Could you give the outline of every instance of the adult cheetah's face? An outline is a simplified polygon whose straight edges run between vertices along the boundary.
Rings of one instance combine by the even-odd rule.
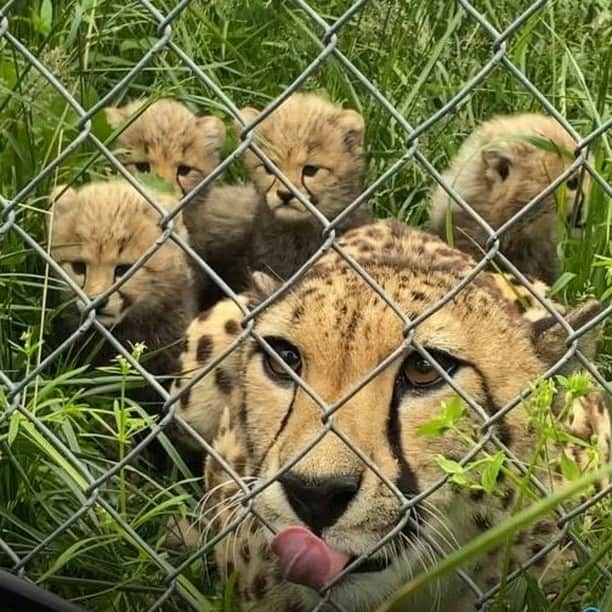
[[[461,459],[474,446],[451,435],[427,437],[419,429],[440,413],[442,404],[456,395],[444,376],[404,338],[402,319],[353,271],[334,254],[326,257],[292,292],[258,318],[255,331],[282,357],[285,368],[254,341],[244,352],[242,424],[252,465],[262,466],[258,475],[263,481],[273,477],[279,469],[295,461],[286,472],[256,498],[255,507],[281,535],[272,543],[286,577],[319,589],[351,561],[374,550],[367,560],[339,582],[333,596],[367,610],[428,561],[428,538],[448,551],[448,542],[466,541],[489,524],[486,508],[476,519],[457,503],[459,497],[446,485],[415,506],[411,518],[395,535],[391,533],[402,520],[401,503],[396,491],[412,499],[444,476],[435,456]],[[417,326],[413,337],[438,363],[448,378],[481,406],[485,418],[514,397],[546,368],[533,343],[528,325],[505,310],[484,276]],[[438,302],[473,266],[471,260],[425,234],[404,230],[394,237],[395,226],[380,224],[348,234],[344,244],[406,314],[414,318]],[[500,421],[497,433],[504,442],[527,457],[531,439],[517,410]],[[465,427],[475,437],[482,418],[468,409]],[[378,475],[346,444],[349,439],[378,470]],[[297,386],[288,370],[298,375],[308,388]],[[377,375],[364,385],[367,376],[384,363]],[[334,413],[325,414],[313,395]],[[389,544],[375,551],[377,544],[387,536]],[[326,562],[328,570],[311,567]],[[305,554],[318,562],[304,562]],[[394,492],[383,480],[393,482]]]

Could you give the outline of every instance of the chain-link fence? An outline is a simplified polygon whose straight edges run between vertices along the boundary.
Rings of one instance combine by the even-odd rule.
[[[231,90],[222,86],[175,41],[174,30],[192,0],[183,0],[164,12],[147,0],[137,0],[132,8],[156,23],[156,34],[147,38],[148,51],[123,69],[113,85],[88,106],[45,64],[45,47],[32,48],[24,41],[22,25],[23,5],[13,0],[0,8],[0,36],[4,50],[45,81],[78,117],[75,135],[57,151],[49,151],[39,172],[13,192],[0,195],[2,256],[17,256],[11,248],[17,242],[69,286],[86,305],[80,327],[48,349],[45,338],[24,340],[28,346],[12,367],[0,368],[0,381],[4,406],[1,418],[4,463],[19,464],[19,454],[10,451],[20,431],[54,466],[48,474],[59,473],[72,499],[58,498],[56,509],[48,499],[40,509],[55,527],[42,532],[34,515],[29,539],[22,536],[28,530],[27,515],[15,518],[22,499],[3,499],[3,527],[0,540],[4,568],[23,578],[35,577],[53,591],[72,587],[87,607],[87,589],[116,589],[125,599],[115,601],[116,609],[136,609],[134,602],[145,593],[151,609],[208,608],[194,585],[193,566],[253,513],[264,522],[252,503],[281,473],[254,486],[241,479],[209,443],[178,415],[179,399],[224,361],[252,331],[257,314],[273,306],[277,297],[296,284],[327,250],[335,250],[404,322],[407,341],[341,399],[328,406],[298,375],[289,374],[322,410],[322,433],[290,461],[293,466],[329,433],[339,437],[387,485],[402,505],[402,522],[375,547],[379,551],[411,519],[412,508],[438,488],[450,486],[448,475],[416,498],[408,499],[335,423],[333,415],[409,346],[434,363],[428,351],[414,340],[412,331],[469,285],[492,261],[514,275],[542,307],[563,323],[567,333],[567,354],[545,374],[546,379],[556,374],[569,361],[576,358],[608,395],[612,386],[577,346],[580,338],[611,315],[610,305],[579,329],[572,329],[543,294],[499,251],[501,238],[577,170],[587,173],[607,199],[612,196],[612,188],[588,156],[588,148],[612,128],[612,119],[600,120],[588,133],[580,134],[510,58],[508,42],[523,35],[536,17],[549,8],[544,0],[525,6],[505,28],[496,27],[473,3],[457,0],[455,11],[487,37],[490,57],[458,89],[449,92],[435,113],[414,124],[384,94],[381,88],[351,60],[350,50],[339,44],[343,29],[359,21],[367,3],[362,0],[347,5],[342,16],[332,18],[300,0],[290,3],[315,37],[319,52],[307,58],[305,69],[268,104],[253,123],[244,122]],[[499,228],[491,229],[441,176],[441,167],[429,159],[419,142],[442,121],[456,112],[495,71],[503,71],[576,139],[575,161],[548,187]],[[355,259],[345,255],[337,243],[337,226],[409,165],[439,184],[488,233],[486,253],[474,268],[445,298],[411,320]],[[200,193],[221,177],[248,147],[270,164],[273,173],[303,204],[321,224],[320,248],[275,294],[253,309],[246,308],[232,290],[175,229],[177,216]],[[273,164],[253,138],[256,127],[330,61],[359,87],[378,110],[398,125],[403,138],[396,145],[397,159],[370,181],[366,190],[335,220],[326,219]],[[187,69],[221,110],[243,124],[238,143],[213,171],[169,213],[152,200],[97,133],[93,126],[100,111],[114,103],[162,52],[170,53],[183,69]],[[168,241],[178,245],[243,312],[243,332],[174,395],[133,356],[131,347],[122,345],[96,317],[96,308]],[[157,210],[163,234],[118,282],[92,302],[49,254],[47,246],[32,235],[25,212],[32,199],[82,145],[89,145]],[[129,472],[132,465],[156,439],[169,448],[163,432],[174,423],[190,432],[210,457],[223,465],[243,493],[242,510],[231,523],[182,559],[169,556],[159,532],[149,530],[142,516],[128,516],[123,505],[126,472],[140,482],[156,481],[159,470]],[[48,418],[43,407],[53,394],[48,373],[57,367],[68,350],[77,346],[91,329],[102,335],[163,400],[163,414],[117,457],[94,467],[67,426],[58,428],[58,418],[73,419],[67,411]],[[90,569],[85,577],[75,570],[61,575],[71,556],[94,555],[105,539],[129,543],[129,563],[154,564],[158,571],[148,583],[146,574],[139,585],[96,584]],[[505,414],[518,408],[525,395],[518,397],[490,416],[452,381],[443,368],[436,368],[481,420],[480,440],[458,463],[466,466],[485,446],[502,450],[518,474],[524,475],[523,463],[500,438],[496,425]],[[612,491],[609,486],[573,509],[557,506],[559,533],[550,543],[550,550],[568,535],[581,558],[588,558],[603,582],[612,580],[601,550],[595,555],[572,524]],[[484,593],[468,574],[458,569],[459,576],[475,594],[482,608],[499,592],[500,584]],[[334,586],[350,568],[345,568],[322,593],[321,606],[344,609],[334,598]],[[106,524],[96,541],[86,538],[87,526]],[[538,550],[524,566],[532,566],[546,551]],[[20,347],[23,339],[7,337],[1,342]],[[531,475],[535,488],[545,495],[547,487]],[[440,559],[447,553],[433,542],[428,542]],[[68,383],[88,385],[77,373]],[[156,505],[166,502],[160,488],[156,490]],[[53,10],[43,1],[40,15]],[[28,482],[29,472],[24,467],[20,477]],[[93,3],[84,3],[79,10],[87,12]],[[61,542],[73,542],[64,550],[57,547]],[[107,568],[100,567],[101,577],[109,574]],[[150,500],[142,502],[148,512]]]

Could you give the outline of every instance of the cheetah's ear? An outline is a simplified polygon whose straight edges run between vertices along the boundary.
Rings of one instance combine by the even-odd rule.
[[[217,117],[211,115],[211,116],[196,117],[195,121],[198,132],[203,135],[208,149],[217,154],[219,154],[225,142],[226,132],[225,126],[222,120]]]
[[[50,192],[49,200],[51,204],[50,211],[52,214],[47,217],[47,223],[50,224],[52,218],[57,219],[67,214],[73,207],[78,199],[77,190],[74,188],[64,184],[58,185]]]
[[[558,362],[568,350],[568,333],[555,317],[550,316],[531,323],[533,343],[538,354],[550,367]],[[578,330],[594,319],[603,310],[603,305],[596,300],[592,299],[577,306],[562,316],[574,330]],[[603,321],[584,332],[578,340],[578,348],[587,359],[591,360],[595,357],[597,345],[602,333]],[[573,367],[578,364],[577,360],[572,359],[568,369],[572,371]]]
[[[110,127],[114,130],[126,121],[129,116],[126,107],[108,107],[104,109],[104,111],[107,121]]]
[[[250,123],[256,119],[259,115],[260,111],[252,107],[245,107],[240,110],[240,114],[246,123]],[[243,129],[243,124],[235,118],[234,120],[234,126],[238,133]]]
[[[77,190],[73,187],[63,184],[61,185],[57,185],[52,191],[49,197],[52,207],[53,213],[56,215],[65,213],[73,206],[77,199]]]
[[[365,134],[365,123],[361,114],[354,110],[350,109],[346,109],[339,112],[336,118],[337,123],[342,131],[343,135],[343,140],[348,149],[352,150],[363,147]]]
[[[494,182],[505,181],[509,175],[512,164],[512,151],[510,145],[505,146],[502,144],[496,144],[482,148],[481,155],[482,159],[486,167],[485,173],[488,179]]]
[[[253,290],[256,296],[256,301],[260,302],[264,300],[274,293],[281,285],[281,281],[276,279],[261,271],[255,271],[251,276],[252,280]]]

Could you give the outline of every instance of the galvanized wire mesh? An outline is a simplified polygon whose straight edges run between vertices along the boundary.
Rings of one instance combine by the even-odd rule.
[[[0,240],[13,232],[87,305],[80,328],[66,338],[21,379],[0,370],[0,382],[5,394],[7,406],[0,417],[2,427],[18,411],[43,437],[73,470],[66,476],[81,481],[80,503],[70,518],[33,543],[29,551],[15,550],[6,534],[0,534],[0,546],[12,572],[27,578],[28,568],[48,546],[94,509],[104,511],[118,523],[136,548],[155,562],[165,578],[159,597],[150,609],[161,609],[169,597],[177,595],[197,610],[197,603],[181,585],[180,578],[194,558],[206,554],[252,513],[265,522],[252,505],[255,497],[304,456],[330,432],[339,437],[385,483],[402,504],[403,519],[371,552],[380,549],[411,520],[410,509],[437,489],[448,485],[445,477],[415,498],[408,499],[335,423],[333,415],[409,346],[435,364],[434,358],[414,339],[413,330],[469,284],[493,260],[516,276],[540,304],[563,324],[568,334],[566,355],[544,377],[554,376],[570,359],[576,358],[609,395],[612,387],[578,348],[579,338],[612,313],[611,305],[581,329],[572,329],[553,306],[500,251],[500,239],[576,170],[581,168],[612,198],[612,187],[596,170],[587,156],[588,145],[612,127],[611,118],[588,134],[579,134],[506,54],[508,39],[520,32],[530,18],[545,7],[545,0],[534,2],[503,31],[498,31],[469,1],[457,0],[459,6],[490,37],[491,57],[472,78],[431,116],[412,126],[366,75],[361,73],[340,46],[338,36],[344,25],[357,17],[367,2],[358,0],[339,18],[330,23],[303,0],[291,0],[318,34],[320,50],[304,71],[277,97],[268,104],[253,123],[245,123],[231,97],[173,41],[173,24],[192,0],[181,0],[169,14],[162,14],[149,0],[139,0],[140,6],[158,23],[157,38],[145,55],[93,106],[85,109],[43,63],[37,50],[27,48],[12,31],[15,0],[7,2],[0,11],[0,38],[55,89],[79,117],[77,136],[16,194],[1,194]],[[253,331],[254,318],[294,285],[329,248],[337,251],[404,323],[405,342],[344,397],[330,405],[288,368],[288,374],[320,408],[324,429],[275,476],[251,488],[197,432],[177,414],[177,403],[200,380],[211,373],[248,335],[253,335],[269,352],[273,349]],[[519,212],[496,230],[489,226],[442,177],[420,148],[419,139],[449,114],[453,113],[494,70],[504,70],[574,137],[577,143],[574,163]],[[315,206],[308,202],[253,141],[253,129],[332,57],[403,130],[404,143],[396,161],[335,219],[326,219]],[[470,274],[452,291],[412,321],[361,265],[338,247],[336,232],[338,225],[408,163],[418,164],[487,232],[488,240],[486,252]],[[243,124],[239,144],[210,175],[168,213],[155,203],[103,142],[92,133],[92,117],[115,100],[162,50],[173,52],[228,113]],[[268,299],[253,309],[247,309],[221,277],[175,231],[174,220],[201,189],[206,189],[248,147],[265,160],[279,179],[321,224],[321,246],[314,255]],[[20,223],[20,208],[45,180],[84,142],[92,143],[116,172],[125,178],[158,211],[163,235],[115,285],[92,302]],[[244,315],[243,330],[229,347],[207,365],[173,397],[95,317],[96,306],[131,277],[167,240],[178,244],[240,308]],[[96,473],[21,400],[38,378],[90,329],[95,329],[127,360],[164,402],[164,414],[129,452],[102,473]],[[220,463],[243,492],[243,509],[230,524],[178,566],[173,566],[161,552],[129,524],[104,492],[115,477],[172,423],[178,423],[196,439],[209,456]],[[436,369],[482,421],[480,441],[460,463],[465,465],[489,443],[500,448],[520,473],[524,469],[520,460],[499,438],[495,424],[525,397],[517,397],[492,417],[460,388],[437,363]],[[553,548],[568,533],[580,550],[588,555],[590,551],[571,531],[572,520],[611,492],[610,487],[571,511],[557,508],[561,530],[549,547]],[[459,574],[484,607],[499,587],[483,593],[466,573]],[[319,608],[326,604],[343,609],[333,598],[333,586],[351,569],[351,565],[324,590]],[[604,579],[612,579],[609,568],[598,565]],[[533,484],[545,495],[546,487],[532,475]],[[547,552],[546,548],[532,557],[527,567]],[[441,556],[445,555],[435,542],[428,542]]]

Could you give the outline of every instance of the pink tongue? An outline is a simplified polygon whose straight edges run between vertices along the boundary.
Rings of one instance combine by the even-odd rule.
[[[320,589],[346,566],[350,559],[348,554],[334,549],[306,528],[299,526],[294,526],[284,530],[277,535],[272,542],[272,551],[278,556],[283,577],[292,582]]]

